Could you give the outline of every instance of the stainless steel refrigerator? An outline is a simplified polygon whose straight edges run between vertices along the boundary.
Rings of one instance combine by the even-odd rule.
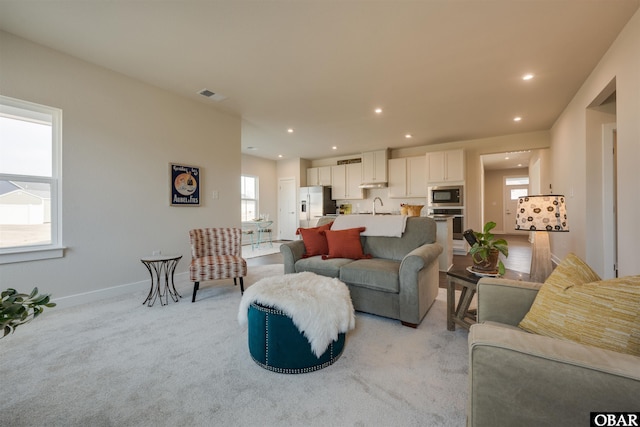
[[[329,214],[336,214],[336,205],[335,201],[331,199],[331,186],[312,186],[310,187],[300,187],[300,198],[299,217],[300,227],[306,228],[311,227],[315,227],[320,217]]]

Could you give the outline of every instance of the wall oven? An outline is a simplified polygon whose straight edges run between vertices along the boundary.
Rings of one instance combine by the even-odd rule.
[[[455,240],[463,240],[464,220],[463,209],[447,208],[443,208],[441,209],[432,209],[430,213],[434,216],[452,216],[453,238]]]
[[[437,186],[429,187],[429,206],[434,207],[463,206],[463,185],[457,186]]]

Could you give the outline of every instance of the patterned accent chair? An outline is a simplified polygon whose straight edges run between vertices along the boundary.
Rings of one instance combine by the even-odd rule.
[[[195,302],[196,294],[199,288],[200,281],[234,278],[234,285],[238,285],[236,279],[240,279],[241,293],[244,293],[243,277],[247,275],[247,264],[241,255],[241,248],[242,230],[238,228],[205,228],[189,230],[192,259],[189,268],[190,281],[194,281],[194,288],[192,302]]]

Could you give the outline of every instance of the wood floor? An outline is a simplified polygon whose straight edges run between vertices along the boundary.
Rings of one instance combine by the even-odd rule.
[[[503,237],[509,242],[509,257],[503,260],[506,268],[528,274],[530,269],[531,253],[531,245],[528,241],[528,234],[524,233],[521,235],[507,235]],[[247,265],[252,266],[274,264],[283,264],[283,256],[279,253],[253,258],[247,260]],[[453,260],[454,266],[465,268],[471,265],[472,261],[470,256],[454,255]],[[440,287],[446,287],[446,272],[440,272]]]

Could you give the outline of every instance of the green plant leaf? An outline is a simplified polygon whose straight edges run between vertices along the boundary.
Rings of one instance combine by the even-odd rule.
[[[496,227],[497,224],[495,222],[491,221],[486,223],[483,230],[484,234],[488,234],[490,230],[491,230]]]
[[[45,307],[55,307],[56,304],[50,302],[50,295],[46,294],[38,295],[38,289],[36,286],[29,295],[25,294],[19,294],[14,288],[9,288],[2,292],[2,301],[0,313],[0,325],[3,330],[3,337],[14,332],[17,327],[32,320],[43,312]]]

